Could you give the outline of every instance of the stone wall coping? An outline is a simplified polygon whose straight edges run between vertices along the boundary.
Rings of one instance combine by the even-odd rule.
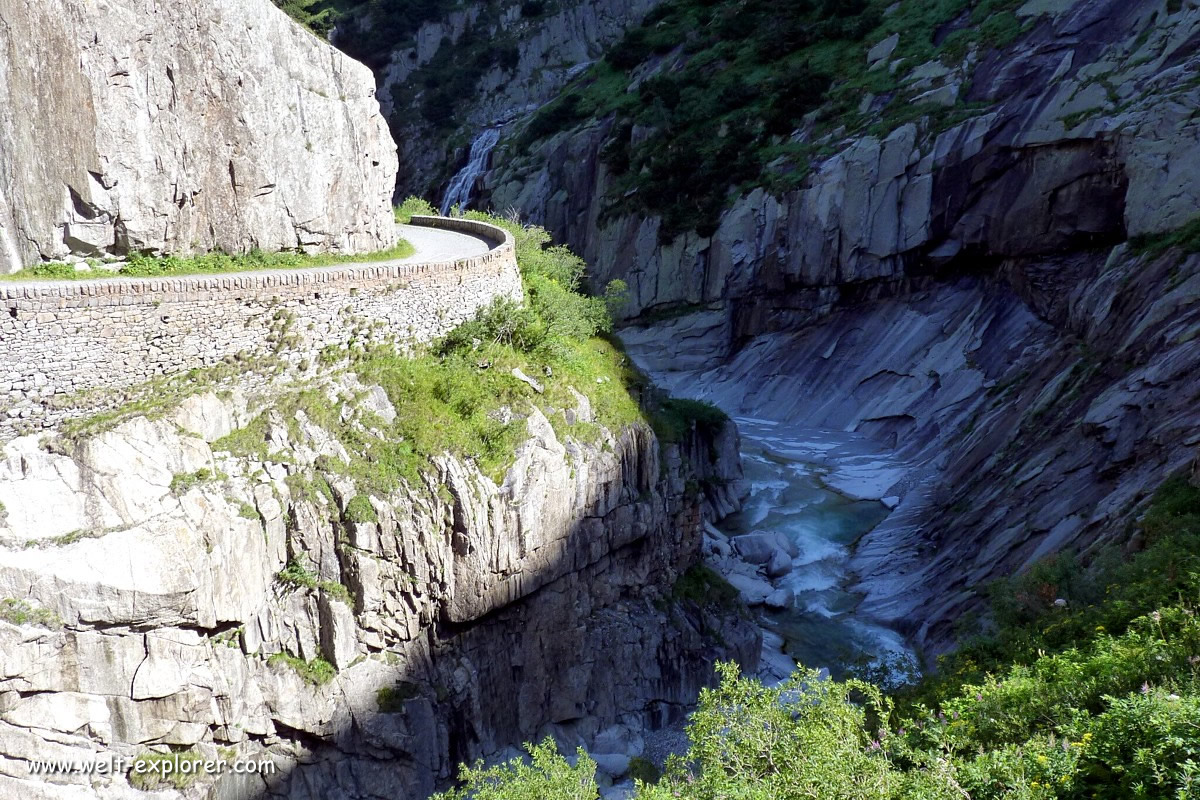
[[[55,299],[60,307],[93,298],[122,298],[127,302],[153,302],[160,293],[224,293],[233,290],[256,291],[270,288],[364,281],[400,280],[421,276],[470,272],[495,262],[515,258],[515,241],[509,232],[498,226],[475,220],[453,217],[413,215],[409,224],[456,231],[485,240],[489,245],[488,253],[447,261],[402,263],[398,261],[356,262],[320,267],[171,276],[16,282],[0,281],[0,301]]]

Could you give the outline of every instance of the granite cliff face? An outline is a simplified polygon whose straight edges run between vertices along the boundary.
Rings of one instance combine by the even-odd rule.
[[[603,752],[636,746],[642,725],[674,720],[711,676],[714,657],[736,658],[751,667],[759,654],[758,630],[735,614],[723,617],[674,600],[671,585],[699,556],[705,504],[736,507],[736,432],[661,448],[650,429],[636,425],[585,444],[570,429],[591,419],[586,398],[554,425],[537,409],[522,421],[530,434],[499,485],[465,461],[439,457],[424,482],[383,494],[329,467],[348,457],[337,437],[301,413],[290,419],[234,393],[194,395],[163,417],[136,417],[104,431],[48,446],[31,437],[8,442],[0,469],[0,596],[7,598],[0,632],[0,794],[33,798],[138,796],[124,776],[63,775],[51,783],[28,774],[31,760],[137,756],[152,746],[175,745],[208,756],[268,758],[280,768],[274,777],[242,776],[192,786],[187,797],[422,798],[452,775],[457,764],[547,734]],[[352,429],[395,414],[383,391],[346,376],[315,386]],[[332,665],[326,681],[310,671],[319,658]],[[227,436],[237,430],[245,454],[233,455]],[[12,613],[14,600],[30,611],[23,619]]]
[[[379,111],[371,72],[304,30],[266,0],[209,4],[202,14],[184,5],[132,0],[86,3],[75,0],[11,0],[0,5],[0,272],[10,272],[43,259],[118,255],[134,251],[183,252],[216,248],[238,253],[252,248],[359,251],[382,250],[395,242],[390,201],[397,164],[394,147]]]
[[[381,106],[391,126],[406,168],[398,177],[396,192],[399,197],[415,194],[439,201],[445,183],[466,158],[466,146],[481,129],[510,121],[545,103],[658,4],[659,0],[573,0],[569,2],[510,4],[491,2],[469,3],[448,13],[443,19],[423,24],[408,41],[398,42],[388,61],[377,70]],[[344,24],[335,32],[335,42],[345,47],[373,23],[369,13]],[[511,58],[498,63],[496,53],[511,52]],[[431,121],[430,114],[448,115]]]
[[[978,587],[1059,550],[1084,550],[1123,539],[1149,492],[1167,475],[1188,465],[1200,440],[1197,257],[1144,246],[1200,216],[1200,125],[1196,118],[1200,9],[1193,3],[1026,2],[1017,12],[1025,32],[1005,50],[970,49],[960,65],[889,63],[885,42],[871,57],[926,92],[923,100],[955,107],[967,119],[947,126],[929,116],[894,127],[889,134],[836,138],[799,189],[777,196],[759,188],[736,199],[711,238],[688,233],[663,244],[657,217],[604,214],[612,179],[599,155],[612,121],[597,119],[518,155],[502,141],[500,165],[485,177],[494,207],[515,206],[586,254],[599,284],[623,277],[633,290],[629,315],[676,319],[627,329],[623,335],[638,361],[677,392],[711,399],[733,413],[861,434],[879,445],[881,470],[867,496],[900,499],[890,519],[859,543],[854,559],[864,615],[896,625],[932,654],[951,645],[954,621],[976,604]]]
[[[675,306],[728,301],[743,335],[796,324],[839,297],[876,284],[934,272],[961,274],[1010,258],[1027,258],[1119,242],[1130,236],[1177,229],[1200,209],[1200,128],[1192,113],[1200,97],[1195,81],[1200,10],[1187,2],[1171,14],[1164,5],[1089,1],[1025,5],[1020,12],[1031,31],[1004,51],[972,51],[959,66],[898,64],[906,85],[921,85],[950,105],[959,104],[969,118],[942,131],[927,118],[899,126],[882,138],[868,135],[828,142],[835,154],[816,163],[803,188],[776,197],[758,189],[735,200],[712,238],[688,233],[662,245],[656,216],[604,214],[613,181],[599,153],[610,131],[606,118],[552,137],[527,154],[502,141],[496,168],[484,177],[494,208],[516,207],[586,256],[600,285],[613,278],[625,278],[634,293],[628,315]]]

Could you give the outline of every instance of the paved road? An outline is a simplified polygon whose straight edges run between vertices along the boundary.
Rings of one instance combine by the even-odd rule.
[[[266,276],[292,274],[298,271],[332,271],[349,267],[374,266],[389,264],[414,264],[451,261],[486,253],[495,246],[484,239],[455,231],[422,226],[398,225],[399,234],[414,246],[416,252],[406,258],[381,261],[347,262],[325,267],[310,268],[261,270],[236,273],[209,273],[162,276],[166,278],[209,277],[220,277],[224,275],[245,275]],[[3,286],[33,285],[42,288],[75,287],[95,281],[101,281],[106,285],[114,283],[138,283],[158,279],[143,277],[110,277],[97,279],[57,280],[4,281]]]
[[[482,239],[460,232],[421,226],[399,225],[400,236],[410,242],[415,248],[415,254],[395,263],[417,263],[447,261],[486,253],[490,248],[489,243]]]

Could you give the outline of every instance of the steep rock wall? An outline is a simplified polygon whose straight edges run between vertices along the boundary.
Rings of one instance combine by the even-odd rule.
[[[711,676],[716,656],[754,663],[760,646],[757,629],[743,619],[681,606],[670,596],[673,581],[699,558],[702,499],[688,484],[731,484],[740,477],[736,459],[710,459],[710,449],[736,445],[736,435],[661,448],[649,429],[637,425],[588,443],[574,438],[564,416],[561,435],[537,409],[522,421],[530,434],[499,486],[467,461],[438,457],[424,483],[382,492],[330,468],[348,457],[338,438],[301,413],[289,420],[267,405],[255,455],[234,456],[210,445],[259,413],[237,389],[225,398],[196,394],[161,418],[136,417],[106,432],[45,448],[34,436],[8,443],[0,467],[0,596],[42,610],[32,619],[0,614],[0,794],[33,798],[134,796],[125,775],[32,777],[28,763],[45,757],[89,761],[184,746],[212,758],[239,756],[271,760],[277,773],[200,781],[187,797],[422,798],[451,775],[456,764],[552,733],[566,746],[676,718]],[[317,388],[352,429],[395,414],[383,391],[342,375]],[[279,658],[284,652],[296,665],[322,658],[338,670],[329,682],[316,686]],[[287,564],[304,566],[301,580],[280,574]],[[570,419],[590,421],[586,401]]]
[[[927,119],[899,126],[885,136],[861,135],[830,143],[836,153],[816,163],[803,188],[776,197],[759,189],[737,198],[711,238],[691,233],[660,243],[658,217],[607,213],[613,181],[600,154],[611,130],[607,118],[552,137],[528,153],[502,140],[494,168],[484,178],[494,208],[514,207],[586,256],[598,284],[622,277],[631,287],[630,317],[649,310],[729,301],[740,336],[806,324],[839,299],[855,300],[865,285],[936,272],[962,275],[1009,257],[1042,255],[1118,242],[1129,236],[1174,229],[1199,210],[1200,125],[1192,113],[1200,94],[1192,79],[1199,63],[1194,44],[1200,33],[1200,9],[1186,2],[1174,13],[1161,5],[1080,0],[1022,11],[1031,31],[1006,50],[974,53],[959,66],[896,65],[916,76],[938,66],[929,90],[949,93],[950,102],[973,106],[968,119],[942,131]]]
[[[152,251],[283,249],[367,251],[387,248],[396,240],[389,202],[397,166],[394,146],[379,111],[371,73],[291,21],[267,0],[211,3],[202,9],[142,0],[85,3],[78,0],[10,0],[0,8],[0,272],[10,272],[42,259]]]
[[[511,120],[544,104],[657,5],[660,0],[570,0],[541,5],[545,9],[527,18],[522,10],[539,4],[469,3],[448,13],[444,19],[422,25],[409,42],[398,42],[388,62],[377,71],[381,106],[390,122],[406,168],[397,178],[397,196],[416,194],[439,202],[445,183],[466,158],[465,146],[480,129]],[[468,86],[455,82],[455,70],[463,70],[473,60],[510,47],[515,57],[511,63],[493,64],[480,72]],[[432,104],[453,113],[440,128],[422,112],[423,105],[447,85],[454,85],[459,93]],[[337,30],[335,42],[352,50],[358,27],[371,27],[370,14]]]

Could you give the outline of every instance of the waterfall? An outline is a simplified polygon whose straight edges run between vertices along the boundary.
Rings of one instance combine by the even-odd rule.
[[[472,190],[477,179],[483,172],[487,165],[489,155],[500,139],[500,127],[483,129],[472,142],[467,163],[452,179],[448,187],[441,206],[441,215],[447,215],[456,204],[462,210],[469,202]]]

